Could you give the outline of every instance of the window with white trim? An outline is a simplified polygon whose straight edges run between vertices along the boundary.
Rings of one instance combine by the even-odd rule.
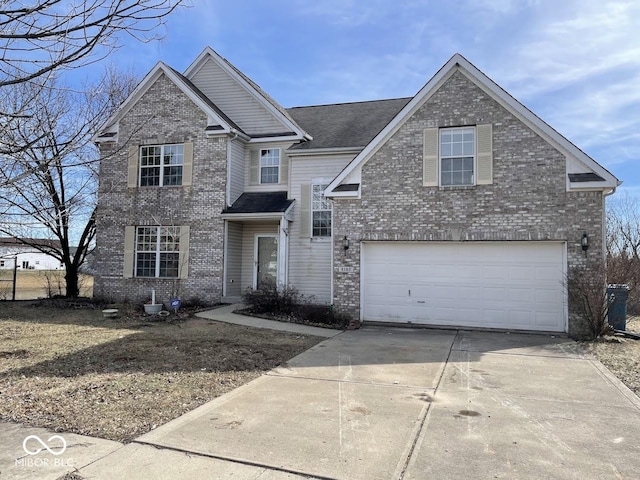
[[[176,144],[174,145],[160,145],[144,146],[140,147],[140,186],[178,186],[182,185],[182,181],[184,157],[184,144]]]
[[[446,128],[440,130],[440,185],[445,186],[461,186],[474,185],[474,175],[476,150],[475,133],[475,127],[459,127],[457,128]]]
[[[175,278],[179,277],[180,228],[173,226],[145,226],[136,228],[135,277],[154,277]]]
[[[327,188],[328,184],[312,184],[312,237],[331,237],[332,214],[330,201],[324,196],[323,192]]]
[[[279,183],[280,155],[280,151],[279,147],[274,149],[260,149],[260,184],[266,184]]]

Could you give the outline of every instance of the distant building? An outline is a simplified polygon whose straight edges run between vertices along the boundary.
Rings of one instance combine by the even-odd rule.
[[[23,243],[17,238],[0,238],[0,270],[7,269],[13,269],[15,259],[17,259],[17,268],[23,270],[64,270],[64,265],[56,258],[48,254],[41,252],[34,247]],[[30,243],[36,245],[42,245],[54,247],[59,247],[59,242],[55,240],[43,239],[25,239]]]

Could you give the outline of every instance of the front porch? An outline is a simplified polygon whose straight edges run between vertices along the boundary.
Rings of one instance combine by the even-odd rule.
[[[248,288],[258,288],[262,283],[272,281],[283,286],[288,283],[288,237],[293,201],[286,198],[286,192],[271,192],[267,193],[245,193],[230,207],[223,212],[222,217],[225,223],[223,295],[222,303],[237,303],[241,301],[242,293]]]

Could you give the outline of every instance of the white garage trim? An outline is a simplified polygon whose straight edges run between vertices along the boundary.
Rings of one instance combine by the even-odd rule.
[[[428,325],[521,330],[566,332],[568,327],[567,298],[564,286],[567,264],[566,242],[362,242],[360,261],[360,316],[362,321],[424,324]]]

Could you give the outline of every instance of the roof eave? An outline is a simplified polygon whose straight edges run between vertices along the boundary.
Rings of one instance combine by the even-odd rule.
[[[283,216],[284,218],[286,213],[291,207],[291,206],[284,212],[272,212],[250,213],[222,213],[221,216],[222,219],[231,220],[271,220],[280,220]]]
[[[287,154],[291,157],[296,156],[310,156],[331,155],[335,155],[355,153],[356,154],[362,151],[363,147],[326,147],[328,148],[306,149],[291,149],[287,150]]]

